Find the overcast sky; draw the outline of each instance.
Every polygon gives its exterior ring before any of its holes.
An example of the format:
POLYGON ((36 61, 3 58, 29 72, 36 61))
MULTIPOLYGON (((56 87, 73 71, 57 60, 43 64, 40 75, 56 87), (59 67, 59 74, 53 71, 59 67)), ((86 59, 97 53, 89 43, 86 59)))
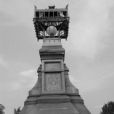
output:
POLYGON ((28 91, 32 88, 35 83, 37 79, 37 75, 36 71, 41 62, 39 55, 39 49, 41 48, 42 42, 38 42, 35 35, 33 23, 32 21, 34 13, 34 5, 37 5, 38 8, 46 8, 50 5, 56 5, 56 7, 61 8, 65 7, 69 2, 70 27, 69 32, 69 36, 67 41, 63 41, 63 45, 66 50, 65 61, 70 70, 69 74, 70 78, 73 83, 79 90, 81 95, 85 102, 85 104, 91 112, 93 114, 99 114, 102 106, 109 101, 114 101, 114 40, 114 0, 0 0, 0 103, 4 105, 6 108, 5 110, 6 114, 13 114, 13 109, 23 105, 28 95, 28 91))

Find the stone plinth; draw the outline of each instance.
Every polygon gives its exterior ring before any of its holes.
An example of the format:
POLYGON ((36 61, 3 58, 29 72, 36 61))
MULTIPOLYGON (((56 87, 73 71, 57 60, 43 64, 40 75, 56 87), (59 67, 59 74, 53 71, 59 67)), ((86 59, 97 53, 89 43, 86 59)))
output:
POLYGON ((51 45, 53 46, 48 45, 50 46, 43 46, 39 51, 42 63, 39 67, 38 70, 38 80, 33 88, 29 91, 29 95, 20 114, 90 114, 90 113, 86 107, 85 107, 83 99, 80 97, 78 89, 73 86, 69 79, 69 75, 68 74, 69 70, 64 62, 64 59, 65 51, 62 47, 61 45, 55 46, 51 45))

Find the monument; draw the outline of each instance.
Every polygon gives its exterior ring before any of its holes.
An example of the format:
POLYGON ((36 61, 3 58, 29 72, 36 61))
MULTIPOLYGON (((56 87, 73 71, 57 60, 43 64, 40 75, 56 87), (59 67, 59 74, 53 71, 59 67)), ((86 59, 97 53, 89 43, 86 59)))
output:
POLYGON ((86 107, 85 107, 83 99, 81 97, 77 88, 73 86, 69 79, 69 73, 68 75, 69 70, 66 65, 64 61, 65 55, 65 50, 62 46, 61 41, 63 39, 67 39, 68 36, 69 26, 68 5, 64 8, 55 8, 55 6, 49 6, 49 8, 47 9, 37 9, 37 7, 35 7, 35 14, 33 20, 35 28, 36 35, 38 40, 43 40, 43 44, 41 49, 39 51, 40 56, 41 60, 41 63, 37 71, 38 73, 38 79, 35 85, 29 92, 28 98, 27 99, 24 104, 24 106, 21 111, 17 111, 21 114, 90 114, 90 113, 86 107))

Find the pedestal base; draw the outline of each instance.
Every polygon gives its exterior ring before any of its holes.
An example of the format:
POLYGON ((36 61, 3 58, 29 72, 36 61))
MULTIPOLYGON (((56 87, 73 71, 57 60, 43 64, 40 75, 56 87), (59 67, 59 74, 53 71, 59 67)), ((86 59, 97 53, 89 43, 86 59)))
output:
POLYGON ((25 105, 21 112, 19 113, 22 114, 90 114, 90 113, 86 107, 84 105, 83 101, 79 95, 78 96, 74 95, 42 95, 44 96, 39 96, 29 97, 25 103, 25 105))
POLYGON ((38 69, 38 80, 34 87, 29 91, 29 95, 25 103, 23 108, 19 114, 91 114, 85 106, 82 98, 80 97, 78 89, 71 84, 73 83, 70 82, 68 74, 69 70, 64 62, 64 56, 65 50, 60 45, 58 46, 43 46, 41 50, 40 49, 40 54, 42 62, 42 63, 38 69))

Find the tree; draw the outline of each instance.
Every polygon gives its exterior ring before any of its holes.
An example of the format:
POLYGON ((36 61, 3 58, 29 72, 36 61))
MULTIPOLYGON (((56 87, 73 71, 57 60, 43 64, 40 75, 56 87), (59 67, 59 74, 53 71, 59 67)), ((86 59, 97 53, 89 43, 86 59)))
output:
POLYGON ((0 105, 0 114, 4 114, 4 111, 2 111, 6 108, 1 104, 0 105))
POLYGON ((21 107, 16 108, 18 109, 14 109, 14 114, 19 114, 21 111, 21 107))
POLYGON ((109 102, 102 107, 102 109, 101 114, 114 114, 114 102, 111 101, 109 102))

